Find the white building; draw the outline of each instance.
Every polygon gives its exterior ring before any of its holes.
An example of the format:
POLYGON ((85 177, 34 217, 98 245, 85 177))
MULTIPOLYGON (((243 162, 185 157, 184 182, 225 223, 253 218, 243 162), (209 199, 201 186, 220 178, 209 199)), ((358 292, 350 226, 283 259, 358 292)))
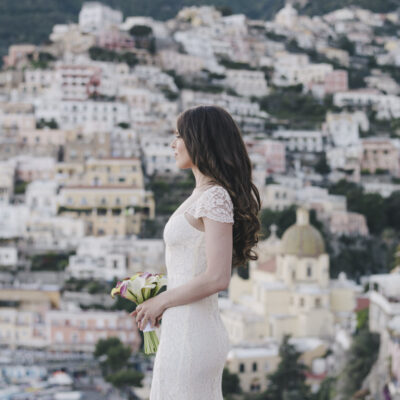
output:
POLYGON ((370 330, 373 332, 383 333, 387 328, 388 324, 391 320, 393 318, 400 315, 400 273, 391 273, 389 274, 379 274, 371 275, 368 280, 370 293, 370 301, 369 324, 370 330))
POLYGON ((400 184, 378 181, 370 182, 366 181, 361 183, 365 193, 377 193, 381 195, 382 197, 386 198, 390 196, 393 192, 400 191, 400 184))
POLYGON ((112 130, 110 139, 111 145, 111 157, 118 157, 133 158, 140 157, 140 152, 139 139, 135 130, 129 129, 116 128, 112 130))
POLYGON ((29 210, 27 206, 23 205, 0 205, 0 238, 15 238, 22 237, 26 231, 26 227, 27 221, 29 217, 29 210))
POLYGON ((0 204, 9 204, 10 200, 13 195, 14 189, 14 179, 15 167, 14 162, 5 161, 0 163, 0 204))
POLYGON ((123 15, 121 11, 115 10, 111 8, 106 5, 99 2, 87 2, 83 4, 83 5, 81 10, 79 14, 79 26, 82 32, 88 33, 93 32, 95 33, 103 30, 107 30, 114 26, 118 26, 122 23, 123 15))
POLYGON ((393 95, 385 95, 374 89, 361 89, 344 92, 339 92, 334 94, 333 100, 335 105, 341 107, 348 106, 346 105, 357 107, 364 107, 370 105, 374 106, 377 112, 377 119, 383 119, 400 118, 400 97, 393 95))
POLYGON ((32 216, 28 219, 24 236, 29 242, 31 246, 35 247, 37 249, 47 249, 64 251, 67 249, 75 249, 86 235, 86 222, 82 219, 78 219, 61 216, 51 216, 44 214, 32 216))
POLYGON ((146 175, 161 174, 166 174, 168 175, 172 173, 178 174, 181 172, 177 166, 173 150, 170 146, 173 139, 172 134, 169 136, 142 136, 140 139, 144 162, 146 175))
POLYGON ((18 250, 16 247, 10 246, 1 246, 0 249, 0 266, 11 267, 15 267, 17 266, 18 258, 18 250))
POLYGON ((167 273, 164 266, 165 262, 164 242, 160 239, 151 239, 139 240, 133 236, 127 237, 115 237, 105 236, 103 237, 86 237, 81 240, 78 246, 76 256, 70 257, 70 262, 67 268, 67 273, 79 279, 96 279, 112 281, 115 278, 122 279, 135 273, 148 271, 154 273, 167 273))
POLYGON ((249 97, 251 96, 255 96, 259 97, 266 96, 269 92, 266 80, 263 71, 257 71, 240 69, 227 69, 225 83, 234 90, 240 95, 249 97))
POLYGON ((369 121, 365 113, 361 111, 358 111, 353 113, 348 113, 344 112, 337 114, 329 112, 326 117, 326 122, 323 127, 328 133, 334 145, 335 146, 344 147, 359 144, 359 130, 368 131, 369 127, 369 121))
POLYGON ((178 75, 195 73, 201 71, 204 67, 204 62, 202 58, 195 56, 187 54, 183 54, 170 50, 162 50, 158 53, 161 66, 164 70, 171 70, 175 71, 178 75))
POLYGON ((289 29, 293 28, 297 22, 298 18, 298 13, 297 11, 291 4, 287 3, 284 8, 281 9, 276 15, 274 21, 275 23, 283 26, 289 29))
POLYGON ((85 126, 93 124, 101 125, 103 130, 110 130, 115 126, 122 122, 129 122, 129 106, 123 102, 91 101, 58 101, 53 98, 41 98, 36 101, 35 116, 37 120, 41 119, 48 120, 54 119, 62 129, 72 129, 78 126, 85 126))
POLYGON ((309 57, 305 54, 292 54, 284 52, 282 53, 277 53, 275 56, 273 83, 279 86, 288 86, 300 84, 307 85, 317 82, 324 82, 326 76, 333 71, 333 67, 331 64, 321 63, 317 64, 309 63, 309 57))
POLYGON ((24 95, 29 95, 33 96, 38 95, 45 89, 50 87, 54 81, 55 71, 51 69, 44 69, 39 68, 35 69, 26 69, 24 72, 24 82, 21 83, 19 87, 24 95))
POLYGON ((353 181, 357 182, 360 180, 362 153, 363 155, 362 145, 358 144, 345 147, 335 147, 331 148, 326 151, 326 155, 327 161, 332 171, 341 171, 344 173, 348 173, 348 177, 350 177, 353 181))
POLYGON ((180 98, 182 108, 184 109, 196 106, 200 104, 207 105, 217 105, 224 108, 231 113, 234 119, 240 126, 244 132, 250 133, 258 133, 264 130, 265 121, 268 115, 266 112, 260 110, 259 104, 242 97, 228 95, 224 93, 218 94, 212 94, 204 92, 197 92, 189 90, 182 90, 180 98))
POLYGON ((278 184, 267 184, 262 192, 262 201, 263 207, 268 208, 275 211, 281 211, 296 203, 296 192, 294 189, 278 184))
POLYGON ((55 181, 45 181, 35 180, 28 185, 26 189, 26 204, 32 212, 36 213, 43 216, 55 216, 57 213, 57 195, 58 183, 55 181))
POLYGON ((27 155, 15 157, 16 163, 16 176, 21 180, 29 182, 35 180, 41 179, 42 180, 48 180, 54 177, 55 170, 55 166, 56 162, 54 158, 50 157, 34 157, 27 155))
POLYGON ((320 131, 293 130, 278 130, 272 133, 275 139, 282 140, 286 143, 286 147, 288 151, 313 152, 320 152, 324 151, 326 142, 326 134, 320 131))

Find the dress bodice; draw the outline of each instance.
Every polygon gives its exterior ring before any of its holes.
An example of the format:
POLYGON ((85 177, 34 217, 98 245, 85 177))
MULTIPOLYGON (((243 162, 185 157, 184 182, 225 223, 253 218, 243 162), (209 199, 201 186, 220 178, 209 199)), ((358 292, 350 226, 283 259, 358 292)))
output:
POLYGON ((163 237, 166 247, 166 262, 168 282, 168 288, 175 287, 185 283, 206 270, 205 239, 205 233, 192 225, 189 221, 186 214, 190 214, 193 218, 198 219, 203 217, 207 217, 220 222, 227 223, 233 223, 233 204, 227 190, 221 186, 212 186, 193 199, 187 198, 188 205, 183 204, 170 218, 164 228, 163 237))

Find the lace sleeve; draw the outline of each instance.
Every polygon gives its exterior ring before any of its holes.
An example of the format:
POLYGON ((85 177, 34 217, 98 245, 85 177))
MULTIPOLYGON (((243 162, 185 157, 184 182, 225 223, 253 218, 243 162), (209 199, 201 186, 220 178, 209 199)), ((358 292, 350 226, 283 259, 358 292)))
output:
POLYGON ((234 223, 234 217, 233 204, 229 194, 226 189, 220 186, 214 186, 211 188, 206 190, 196 202, 185 211, 187 212, 196 218, 207 217, 219 222, 234 223))

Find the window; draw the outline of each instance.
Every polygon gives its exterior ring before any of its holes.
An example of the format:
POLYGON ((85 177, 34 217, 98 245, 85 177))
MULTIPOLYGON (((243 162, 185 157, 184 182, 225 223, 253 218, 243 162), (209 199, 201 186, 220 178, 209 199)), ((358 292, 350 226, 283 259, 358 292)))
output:
POLYGON ((62 332, 61 331, 57 331, 55 337, 56 342, 60 343, 64 342, 64 336, 62 332))
POLYGON ((315 301, 315 306, 316 308, 320 308, 322 304, 321 305, 321 300, 320 298, 316 298, 315 301))
POLYGON ((305 303, 304 298, 300 298, 300 306, 303 307, 304 307, 305 303))
POLYGON ((311 277, 312 275, 312 267, 309 263, 307 266, 307 277, 311 277))
POLYGON ((240 363, 239 366, 239 371, 240 373, 244 373, 245 371, 245 365, 244 363, 240 363))
POLYGON ((257 362, 253 362, 252 366, 252 370, 253 372, 257 371, 257 362))
POLYGON ((102 319, 97 319, 96 322, 96 326, 99 330, 100 329, 104 328, 104 320, 102 319))
POLYGON ((256 384, 252 383, 250 387, 250 391, 253 392, 259 392, 260 390, 260 384, 256 384))

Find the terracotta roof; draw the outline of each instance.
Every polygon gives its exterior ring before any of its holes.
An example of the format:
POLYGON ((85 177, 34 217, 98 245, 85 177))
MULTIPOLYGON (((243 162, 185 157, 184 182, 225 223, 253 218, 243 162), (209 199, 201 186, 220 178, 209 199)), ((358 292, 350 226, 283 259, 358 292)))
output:
POLYGON ((321 381, 326 378, 327 374, 327 372, 326 372, 319 374, 315 374, 311 372, 307 371, 305 371, 305 375, 307 379, 317 380, 321 380, 321 381))

